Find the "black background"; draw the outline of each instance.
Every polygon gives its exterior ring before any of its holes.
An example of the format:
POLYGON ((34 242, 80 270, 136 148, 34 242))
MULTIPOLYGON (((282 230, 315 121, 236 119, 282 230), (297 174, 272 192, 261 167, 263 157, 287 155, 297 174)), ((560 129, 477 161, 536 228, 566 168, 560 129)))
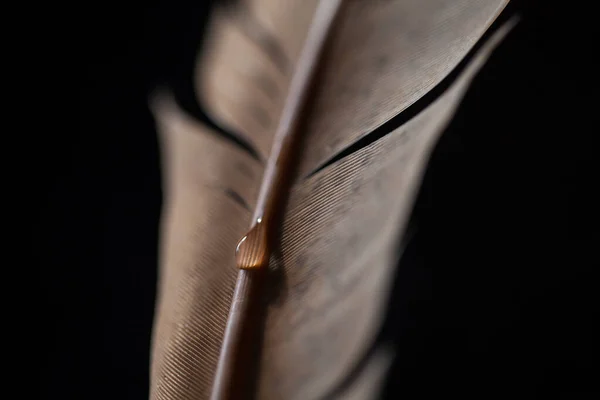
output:
MULTIPOLYGON (((506 391, 513 397, 538 397, 589 398, 571 393, 590 393, 594 389, 592 363, 596 356, 592 337, 598 288, 592 268, 598 264, 597 175, 593 169, 597 131, 596 66, 593 58, 594 22, 581 3, 560 4, 516 2, 509 11, 523 15, 520 25, 500 47, 474 83, 456 117, 434 152, 410 225, 410 243, 399 267, 396 285, 381 340, 396 343, 398 355, 385 392, 390 397, 428 398, 433 392, 482 399, 506 391)), ((147 104, 148 93, 159 84, 171 85, 186 108, 192 109, 190 76, 209 6, 208 2, 155 1, 138 7, 99 3, 78 14, 75 74, 80 91, 77 101, 80 127, 77 136, 60 141, 45 191, 41 215, 34 229, 47 272, 41 276, 48 295, 41 308, 49 315, 40 387, 42 398, 79 398, 143 399, 148 397, 149 348, 156 282, 158 226, 161 199, 158 144, 147 104)))

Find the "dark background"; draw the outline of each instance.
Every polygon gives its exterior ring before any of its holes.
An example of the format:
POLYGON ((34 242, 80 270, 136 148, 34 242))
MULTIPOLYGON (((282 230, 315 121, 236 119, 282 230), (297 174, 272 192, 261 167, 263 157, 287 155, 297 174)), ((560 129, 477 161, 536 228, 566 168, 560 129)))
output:
MULTIPOLYGON (((521 23, 500 47, 474 83, 456 117, 434 152, 410 225, 410 243, 401 262, 387 320, 380 339, 396 344, 398 355, 385 392, 388 397, 427 398, 435 392, 483 399, 507 390, 511 397, 542 397, 585 398, 594 388, 593 361, 597 358, 592 337, 598 288, 593 269, 598 263, 597 174, 594 170, 598 132, 594 21, 583 3, 514 2, 509 12, 523 15, 521 23)), ((76 137, 59 140, 49 178, 44 184, 45 200, 34 231, 45 266, 41 281, 48 292, 41 307, 48 318, 41 378, 41 398, 75 398, 146 399, 148 394, 149 351, 156 282, 158 226, 161 198, 158 144, 147 102, 149 92, 160 83, 171 86, 186 109, 200 116, 191 94, 191 72, 209 6, 208 2, 161 1, 136 7, 115 3, 94 4, 78 15, 77 43, 72 50, 78 61, 72 68, 81 92, 77 98, 80 129, 76 137)))

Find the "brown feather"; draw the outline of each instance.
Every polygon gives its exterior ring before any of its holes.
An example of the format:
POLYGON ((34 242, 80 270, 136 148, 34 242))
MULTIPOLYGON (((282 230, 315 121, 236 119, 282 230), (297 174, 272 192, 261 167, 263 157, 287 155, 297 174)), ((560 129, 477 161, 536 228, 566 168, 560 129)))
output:
MULTIPOLYGON (((445 77, 475 44, 507 2, 499 0, 349 1, 331 38, 303 134, 306 138, 300 159, 300 172, 289 196, 277 255, 272 258, 262 339, 257 345, 261 361, 255 365, 256 386, 250 394, 259 399, 321 399, 341 382, 372 342, 379 327, 397 255, 397 249, 429 152, 455 111, 472 77, 508 28, 501 30, 486 44, 450 88, 423 111, 382 138, 318 171, 328 160, 414 103, 445 77)), ((153 349, 151 399, 206 399, 210 395, 236 279, 234 248, 249 226, 264 171, 263 164, 183 113, 168 97, 154 105, 164 149, 166 193, 162 235, 162 265, 153 349)), ((277 51, 267 54, 239 31, 246 29, 222 16, 215 18, 209 45, 199 64, 199 98, 216 121, 255 145, 261 157, 266 160, 310 18, 305 16, 314 2, 287 1, 294 13, 289 14, 279 1, 246 1, 246 8, 284 51, 288 68, 277 67, 277 51), (271 96, 256 83, 260 76, 269 76, 278 95, 271 96), (273 125, 260 127, 252 107, 260 107, 273 125), (300 27, 291 24, 297 14, 300 27)), ((387 353, 379 353, 344 398, 372 398, 389 359, 387 353)))

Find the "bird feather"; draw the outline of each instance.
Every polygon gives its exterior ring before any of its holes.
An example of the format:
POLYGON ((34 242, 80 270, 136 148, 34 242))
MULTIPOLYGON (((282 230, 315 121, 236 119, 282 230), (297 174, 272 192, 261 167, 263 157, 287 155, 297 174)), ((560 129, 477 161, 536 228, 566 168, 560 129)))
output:
MULTIPOLYGON (((378 138, 345 154, 349 148, 407 110, 443 81, 467 55, 507 4, 505 0, 424 0, 364 1, 345 1, 322 58, 317 84, 308 103, 301 133, 304 137, 298 169, 284 214, 280 246, 273 259, 259 361, 256 366, 255 399, 318 399, 326 396, 341 382, 373 342, 380 327, 401 240, 428 156, 449 121, 474 75, 510 26, 498 30, 476 53, 450 86, 411 118, 378 138)), ((153 105, 162 144, 165 193, 162 227, 160 283, 153 342, 151 398, 156 400, 203 399, 210 395, 237 274, 233 249, 248 227, 277 123, 318 1, 312 0, 248 0, 215 10, 206 43, 198 59, 196 89, 200 104, 217 124, 256 148, 259 159, 182 111, 168 94, 158 98, 153 105)), ((373 398, 392 352, 380 352, 349 391, 339 394, 341 398, 373 398)))

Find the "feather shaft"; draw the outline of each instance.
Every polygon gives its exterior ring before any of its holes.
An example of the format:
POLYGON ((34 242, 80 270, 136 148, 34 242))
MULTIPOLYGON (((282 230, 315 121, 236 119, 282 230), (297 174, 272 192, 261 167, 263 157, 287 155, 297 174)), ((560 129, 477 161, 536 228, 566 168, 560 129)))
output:
POLYGON ((256 368, 253 356, 257 348, 256 344, 260 339, 261 317, 264 313, 261 298, 262 289, 265 283, 265 276, 278 227, 280 211, 287 195, 293 163, 302 109, 308 97, 310 87, 319 63, 319 58, 341 4, 341 0, 322 0, 317 8, 301 55, 291 82, 289 91, 275 135, 272 148, 264 174, 250 230, 240 241, 236 249, 236 262, 240 269, 231 306, 212 391, 211 400, 238 399, 249 395, 256 368))

